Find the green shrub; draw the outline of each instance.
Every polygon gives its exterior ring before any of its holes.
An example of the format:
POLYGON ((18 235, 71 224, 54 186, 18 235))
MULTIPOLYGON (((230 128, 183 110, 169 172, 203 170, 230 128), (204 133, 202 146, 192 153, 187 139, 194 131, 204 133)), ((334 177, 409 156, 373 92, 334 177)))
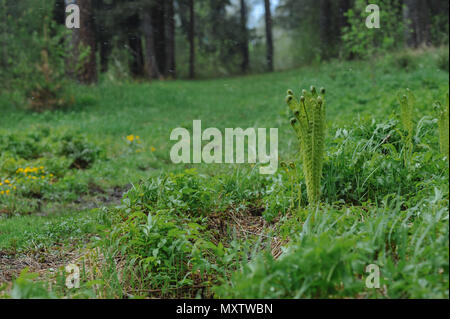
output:
POLYGON ((99 147, 88 141, 86 137, 79 135, 74 135, 69 133, 64 135, 60 138, 58 155, 68 157, 72 162, 69 168, 84 169, 91 167, 94 162, 99 158, 101 154, 101 150, 99 147))
MULTIPOLYGON (((404 29, 403 25, 398 23, 398 18, 402 13, 402 8, 393 0, 378 0, 374 1, 360 0, 356 0, 354 7, 345 14, 348 20, 348 26, 343 28, 342 36, 343 44, 342 55, 347 58, 357 57, 360 58, 366 58, 378 53, 387 51, 399 48, 403 42, 404 34, 404 29), (378 5, 380 8, 380 20, 382 24, 381 28, 382 32, 375 28, 371 29, 367 28, 365 24, 368 15, 365 10, 369 3, 378 5)), ((404 60, 400 63, 409 63, 409 58, 408 61, 404 60)))

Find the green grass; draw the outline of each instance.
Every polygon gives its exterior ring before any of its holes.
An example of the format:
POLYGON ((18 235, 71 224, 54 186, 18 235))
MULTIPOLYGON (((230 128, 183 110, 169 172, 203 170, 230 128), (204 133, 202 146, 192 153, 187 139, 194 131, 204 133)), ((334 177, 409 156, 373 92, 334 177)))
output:
MULTIPOLYGON (((44 127, 51 127, 50 144, 41 141, 40 157, 10 160, 14 151, 0 155, 0 178, 7 178, 8 166, 43 164, 56 173, 57 181, 39 187, 40 198, 29 198, 27 185, 13 205, 0 197, 11 213, 0 218, 0 251, 19 251, 26 254, 38 241, 46 250, 61 242, 85 244, 92 235, 100 239, 90 243, 101 250, 105 257, 94 277, 101 282, 97 288, 86 288, 98 297, 150 296, 167 297, 276 297, 337 298, 350 297, 409 298, 448 297, 449 279, 448 234, 448 161, 439 152, 439 141, 433 105, 436 100, 442 100, 448 91, 449 77, 447 72, 439 67, 442 49, 385 56, 372 61, 333 62, 285 72, 214 80, 137 83, 110 83, 105 79, 97 86, 87 87, 73 86, 68 89, 76 98, 75 106, 68 110, 37 114, 15 107, 11 101, 21 101, 13 96, 0 96, 0 132, 4 135, 13 134, 20 146, 26 140, 21 134, 33 134, 44 127), (278 127, 280 161, 295 163, 295 169, 280 169, 275 176, 262 176, 249 164, 233 165, 171 164, 169 153, 173 142, 169 141, 170 132, 177 127, 192 128, 192 120, 201 119, 203 128, 278 127), (327 88, 327 121, 321 205, 317 210, 305 209, 306 191, 296 139, 289 122, 289 113, 285 105, 286 89, 298 90, 311 85, 327 88), (83 148, 98 147, 101 151, 91 166, 84 170, 66 168, 73 155, 59 156, 60 136, 66 134, 85 141, 83 148), (400 122, 400 106, 397 95, 408 87, 416 96, 413 145, 405 147, 407 134, 400 122), (366 289, 364 267, 372 263, 380 265, 382 273, 382 289, 366 289), (281 238, 287 250, 279 259, 271 257, 269 237, 281 238), (132 187, 118 208, 114 187, 119 191, 132 187), (125 137, 131 134, 140 136, 141 144, 129 145, 125 137), (240 219, 245 231, 234 228, 236 218, 240 219), (108 210, 86 210, 91 207, 110 206, 108 210), (123 273, 136 275, 118 281, 123 273), (197 286, 206 287, 206 296, 199 290, 197 286), (265 230, 253 226, 262 224, 265 219, 265 230), (20 216, 25 207, 30 216, 20 216)), ((60 287, 57 294, 71 296, 70 292, 60 287)))
POLYGON ((0 224, 0 250, 12 250, 15 252, 22 252, 31 249, 48 248, 56 244, 61 245, 68 245, 86 241, 88 235, 94 235, 97 231, 97 227, 101 222, 99 214, 96 210, 86 210, 78 212, 63 214, 63 213, 47 216, 19 216, 12 218, 2 220, 0 224))

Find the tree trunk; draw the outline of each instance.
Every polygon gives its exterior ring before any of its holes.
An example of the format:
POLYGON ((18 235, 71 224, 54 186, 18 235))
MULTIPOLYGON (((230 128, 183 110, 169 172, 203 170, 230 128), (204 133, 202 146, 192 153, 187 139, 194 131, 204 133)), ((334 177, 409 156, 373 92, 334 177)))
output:
POLYGON ((241 43, 242 61, 241 70, 244 74, 248 72, 249 66, 249 53, 248 40, 247 19, 247 9, 246 5, 245 0, 240 0, 240 17, 242 37, 241 43))
POLYGON ((7 12, 6 1, 3 1, 1 5, 1 28, 2 51, 1 54, 0 65, 2 68, 6 68, 8 64, 8 38, 7 17, 7 12))
POLYGON ((330 0, 320 0, 319 3, 320 14, 319 19, 319 31, 321 42, 321 52, 322 58, 327 59, 331 56, 330 48, 332 47, 331 38, 332 34, 331 25, 331 21, 330 21, 332 14, 331 5, 330 0))
POLYGON ((195 77, 195 19, 194 4, 194 0, 189 0, 188 2, 190 15, 189 30, 189 35, 188 35, 190 47, 189 68, 189 78, 194 79, 195 77))
POLYGON ((80 82, 84 84, 90 84, 97 81, 96 47, 96 40, 94 19, 92 3, 92 0, 76 0, 75 3, 79 5, 80 11, 80 29, 73 29, 73 33, 79 33, 76 37, 76 46, 79 51, 80 47, 89 48, 90 52, 77 74, 77 77, 80 82))
POLYGON ((53 13, 53 19, 57 24, 64 25, 65 23, 65 19, 66 15, 65 10, 65 1, 63 0, 56 0, 54 4, 53 10, 52 15, 53 13))
POLYGON ((338 21, 339 25, 339 31, 343 28, 349 25, 348 20, 348 19, 345 14, 347 13, 347 12, 351 7, 351 0, 340 0, 339 3, 339 9, 338 7, 339 13, 339 17, 338 21))
POLYGON ((100 45, 100 72, 105 74, 108 70, 109 57, 111 52, 111 48, 109 43, 110 39, 101 37, 99 41, 100 45))
POLYGON ((156 77, 159 78, 161 77, 159 70, 157 61, 156 59, 154 41, 154 36, 150 8, 145 8, 142 17, 142 26, 145 42, 145 69, 146 77, 150 80, 156 77))
POLYGON ((140 77, 144 75, 144 63, 143 50, 141 38, 138 32, 134 33, 133 32, 128 35, 128 43, 132 57, 132 59, 130 62, 130 71, 133 77, 140 77))
POLYGON ((160 71, 161 75, 165 75, 166 67, 166 43, 165 20, 165 11, 164 0, 154 0, 153 5, 151 9, 151 15, 154 43, 155 50, 154 53, 156 58, 156 62, 158 66, 158 70, 160 71))
POLYGON ((418 47, 425 44, 429 44, 429 26, 430 20, 429 13, 429 9, 426 2, 423 0, 405 0, 405 5, 403 13, 403 16, 405 28, 405 41, 408 46, 413 47, 418 47))
POLYGON ((264 0, 265 6, 265 16, 266 36, 267 58, 267 67, 269 72, 273 72, 274 68, 274 54, 273 39, 272 26, 271 5, 270 0, 264 0))
POLYGON ((175 27, 174 4, 174 0, 168 0, 167 5, 167 55, 166 74, 172 78, 176 78, 176 70, 175 47, 175 27))

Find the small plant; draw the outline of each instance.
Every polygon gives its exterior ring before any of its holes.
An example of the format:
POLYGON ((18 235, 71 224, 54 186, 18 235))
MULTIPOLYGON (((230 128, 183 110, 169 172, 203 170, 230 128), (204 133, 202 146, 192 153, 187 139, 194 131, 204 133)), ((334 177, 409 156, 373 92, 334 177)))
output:
POLYGON ((446 104, 444 108, 440 102, 436 102, 434 106, 437 111, 438 115, 438 122, 439 138, 440 150, 443 155, 449 157, 449 95, 447 92, 446 99, 446 104))
POLYGON ((74 135, 69 133, 63 136, 60 141, 60 147, 59 154, 66 157, 71 159, 72 163, 69 168, 74 169, 87 169, 91 167, 95 161, 99 158, 101 154, 101 150, 97 146, 90 142, 88 140, 85 136, 79 135, 74 135))
POLYGON ((70 101, 64 92, 63 79, 64 74, 61 69, 58 69, 57 65, 60 64, 64 57, 64 53, 59 49, 54 48, 60 45, 62 34, 52 37, 48 34, 55 30, 54 29, 46 16, 44 23, 43 30, 43 38, 41 42, 40 62, 36 66, 36 73, 37 77, 28 89, 29 106, 31 110, 38 112, 42 112, 46 110, 53 110, 62 108, 73 102, 73 96, 70 101))
POLYGON ((302 95, 299 100, 296 99, 292 90, 288 90, 288 94, 286 101, 294 116, 291 120, 291 124, 295 131, 300 144, 300 153, 303 164, 303 168, 306 182, 308 200, 310 204, 317 204, 320 199, 320 195, 321 187, 320 183, 322 174, 324 146, 325 112, 325 103, 324 99, 325 89, 321 88, 319 96, 314 86, 312 86, 310 94, 305 90, 302 91, 302 95))
POLYGON ((398 96, 400 104, 400 118, 404 129, 407 133, 405 140, 405 150, 404 155, 405 167, 411 155, 413 146, 412 139, 414 131, 414 124, 413 120, 414 112, 415 98, 412 92, 407 88, 406 94, 398 96))

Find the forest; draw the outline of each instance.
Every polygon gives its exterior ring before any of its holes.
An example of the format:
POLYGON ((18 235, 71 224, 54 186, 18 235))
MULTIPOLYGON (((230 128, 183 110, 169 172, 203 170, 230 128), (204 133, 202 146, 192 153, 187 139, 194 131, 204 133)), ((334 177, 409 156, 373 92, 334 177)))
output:
POLYGON ((0 0, 0 299, 449 299, 449 1, 437 0, 0 0))

